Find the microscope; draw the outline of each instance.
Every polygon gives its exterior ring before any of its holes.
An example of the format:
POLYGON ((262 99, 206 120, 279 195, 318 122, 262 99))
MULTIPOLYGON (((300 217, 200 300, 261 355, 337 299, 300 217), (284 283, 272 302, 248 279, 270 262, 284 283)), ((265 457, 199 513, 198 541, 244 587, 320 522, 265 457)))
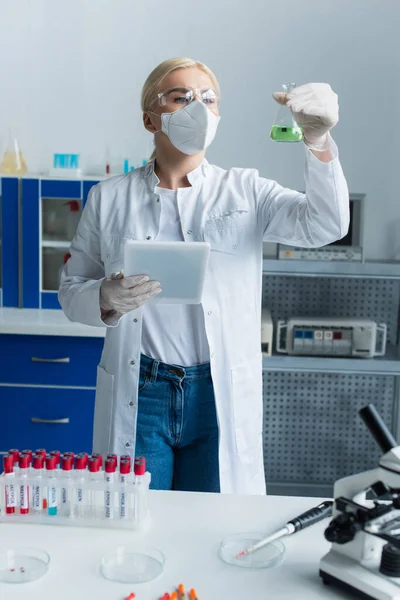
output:
POLYGON ((332 543, 331 549, 320 561, 320 575, 324 583, 334 585, 346 590, 356 597, 374 600, 400 600, 400 448, 373 405, 371 404, 360 410, 360 415, 383 453, 377 468, 338 480, 334 486, 334 497, 333 518, 325 531, 325 538, 332 543))

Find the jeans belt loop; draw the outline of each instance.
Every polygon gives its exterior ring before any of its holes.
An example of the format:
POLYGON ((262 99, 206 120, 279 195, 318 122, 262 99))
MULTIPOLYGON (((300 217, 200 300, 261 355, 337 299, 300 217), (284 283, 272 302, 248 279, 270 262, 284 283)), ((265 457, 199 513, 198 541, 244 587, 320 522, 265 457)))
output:
POLYGON ((151 375, 151 381, 152 383, 156 382, 158 372, 159 362, 155 360, 153 360, 151 375))

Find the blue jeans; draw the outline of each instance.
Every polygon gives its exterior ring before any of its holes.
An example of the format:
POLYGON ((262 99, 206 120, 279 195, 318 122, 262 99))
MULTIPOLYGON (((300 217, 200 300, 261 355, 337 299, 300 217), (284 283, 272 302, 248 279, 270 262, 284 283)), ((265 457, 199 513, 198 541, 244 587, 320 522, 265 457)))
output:
POLYGON ((209 363, 190 367, 180 367, 163 363, 142 355, 140 369, 136 444, 135 456, 145 456, 152 479, 151 489, 211 492, 220 492, 218 454, 219 434, 212 379, 209 363))

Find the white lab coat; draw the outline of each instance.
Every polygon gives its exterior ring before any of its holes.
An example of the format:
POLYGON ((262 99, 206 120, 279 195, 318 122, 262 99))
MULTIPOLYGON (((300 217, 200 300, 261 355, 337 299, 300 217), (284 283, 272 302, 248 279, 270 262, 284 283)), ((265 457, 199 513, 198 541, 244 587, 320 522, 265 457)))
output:
MULTIPOLYGON (((260 335, 262 269, 262 240, 308 247, 325 245, 344 236, 348 230, 349 218, 348 190, 338 158, 326 165, 306 150, 306 195, 283 188, 273 181, 260 177, 256 170, 236 168, 225 170, 204 162, 188 176, 191 187, 179 189, 177 197, 185 241, 208 241, 212 246, 204 289, 203 304, 220 433, 219 456, 221 492, 265 494, 262 436, 262 364, 260 335)), ((105 180, 92 188, 70 251, 71 256, 64 270, 58 298, 69 320, 95 326, 106 327, 100 316, 99 291, 104 277, 123 268, 124 246, 127 240, 157 239, 160 216, 160 204, 155 190, 158 180, 151 164, 130 173, 105 180)), ((94 426, 93 452, 134 455, 142 322, 142 311, 138 308, 107 328, 104 349, 98 371, 94 426)))

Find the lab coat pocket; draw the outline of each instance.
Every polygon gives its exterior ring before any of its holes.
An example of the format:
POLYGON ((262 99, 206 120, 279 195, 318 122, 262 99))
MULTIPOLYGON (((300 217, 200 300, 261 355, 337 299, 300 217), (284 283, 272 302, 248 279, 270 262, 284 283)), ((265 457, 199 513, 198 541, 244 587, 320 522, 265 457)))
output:
POLYGON ((204 241, 210 243, 211 250, 231 254, 236 254, 241 248, 245 231, 245 224, 247 215, 247 211, 243 210, 237 210, 222 216, 210 218, 205 222, 203 234, 204 241))
POLYGON ((258 455, 262 433, 262 420, 263 414, 262 391, 262 356, 261 353, 231 369, 231 380, 234 416, 234 423, 237 452, 242 462, 248 464, 253 462, 258 455))
POLYGON ((93 444, 93 451, 104 454, 109 451, 109 444, 111 435, 113 416, 114 394, 114 375, 109 374, 105 369, 99 366, 97 370, 96 400, 95 405, 93 444))

